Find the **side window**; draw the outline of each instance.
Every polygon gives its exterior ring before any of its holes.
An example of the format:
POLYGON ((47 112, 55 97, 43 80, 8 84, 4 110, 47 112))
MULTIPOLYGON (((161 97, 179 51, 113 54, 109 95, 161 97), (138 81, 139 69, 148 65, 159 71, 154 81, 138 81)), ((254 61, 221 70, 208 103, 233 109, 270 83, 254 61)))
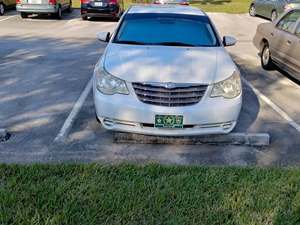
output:
POLYGON ((295 25, 300 16, 300 11, 293 11, 291 12, 281 19, 277 25, 277 28, 284 31, 292 33, 295 25))
POLYGON ((300 39, 300 22, 299 22, 295 32, 296 36, 298 36, 300 39))

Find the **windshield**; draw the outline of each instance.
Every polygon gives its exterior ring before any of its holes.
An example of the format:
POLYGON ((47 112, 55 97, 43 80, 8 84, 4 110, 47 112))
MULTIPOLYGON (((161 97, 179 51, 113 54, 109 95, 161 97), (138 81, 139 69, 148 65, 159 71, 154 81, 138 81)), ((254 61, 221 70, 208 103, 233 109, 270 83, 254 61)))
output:
POLYGON ((145 45, 159 45, 182 46, 192 46, 196 47, 203 46, 208 47, 219 46, 219 44, 212 26, 209 20, 206 16, 196 16, 176 14, 148 13, 139 13, 135 14, 127 14, 120 26, 113 42, 116 43, 145 45))

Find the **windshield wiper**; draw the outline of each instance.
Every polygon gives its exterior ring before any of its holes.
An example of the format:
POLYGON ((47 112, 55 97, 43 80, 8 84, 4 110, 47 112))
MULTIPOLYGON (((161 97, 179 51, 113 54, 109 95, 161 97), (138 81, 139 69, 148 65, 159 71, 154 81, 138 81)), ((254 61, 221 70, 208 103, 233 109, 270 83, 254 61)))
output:
POLYGON ((196 47, 196 45, 186 43, 180 42, 162 42, 158 43, 154 43, 154 45, 158 45, 171 46, 185 46, 196 47))
POLYGON ((146 43, 136 41, 122 40, 119 40, 115 41, 115 43, 122 44, 127 44, 142 45, 146 45, 146 43))
POLYGON ((165 42, 151 43, 147 43, 135 41, 125 40, 116 40, 115 43, 121 44, 125 44, 142 45, 156 45, 173 46, 183 46, 196 47, 196 45, 188 44, 189 43, 177 42, 165 42))

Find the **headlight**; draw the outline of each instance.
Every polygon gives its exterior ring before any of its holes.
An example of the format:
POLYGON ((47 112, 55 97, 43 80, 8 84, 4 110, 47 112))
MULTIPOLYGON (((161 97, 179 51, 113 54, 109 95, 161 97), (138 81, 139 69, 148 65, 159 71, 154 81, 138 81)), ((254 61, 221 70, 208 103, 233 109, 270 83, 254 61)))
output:
POLYGON ((222 97, 230 99, 233 98, 237 97, 241 92, 241 82, 239 72, 235 71, 231 77, 223 81, 217 83, 213 85, 212 91, 211 93, 211 97, 222 97))
POLYGON ((113 76, 107 72, 106 72, 104 68, 100 67, 96 67, 95 71, 94 71, 96 79, 96 86, 97 90, 104 94, 108 95, 119 94, 125 94, 125 95, 129 94, 125 81, 113 76))

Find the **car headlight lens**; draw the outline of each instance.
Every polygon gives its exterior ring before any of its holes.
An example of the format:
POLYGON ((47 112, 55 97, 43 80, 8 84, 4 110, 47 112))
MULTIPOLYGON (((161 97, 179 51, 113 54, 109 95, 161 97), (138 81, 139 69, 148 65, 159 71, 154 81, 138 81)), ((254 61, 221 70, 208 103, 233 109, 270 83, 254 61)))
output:
POLYGON ((129 94, 125 81, 113 76, 114 75, 109 74, 105 69, 101 67, 97 67, 94 72, 95 73, 96 81, 96 86, 97 90, 104 94, 108 95, 119 94, 125 94, 125 95, 129 94))
POLYGON ((223 81, 217 83, 213 85, 212 91, 211 93, 211 97, 222 97, 230 99, 239 96, 241 92, 241 83, 240 76, 239 72, 235 71, 231 77, 223 81))

